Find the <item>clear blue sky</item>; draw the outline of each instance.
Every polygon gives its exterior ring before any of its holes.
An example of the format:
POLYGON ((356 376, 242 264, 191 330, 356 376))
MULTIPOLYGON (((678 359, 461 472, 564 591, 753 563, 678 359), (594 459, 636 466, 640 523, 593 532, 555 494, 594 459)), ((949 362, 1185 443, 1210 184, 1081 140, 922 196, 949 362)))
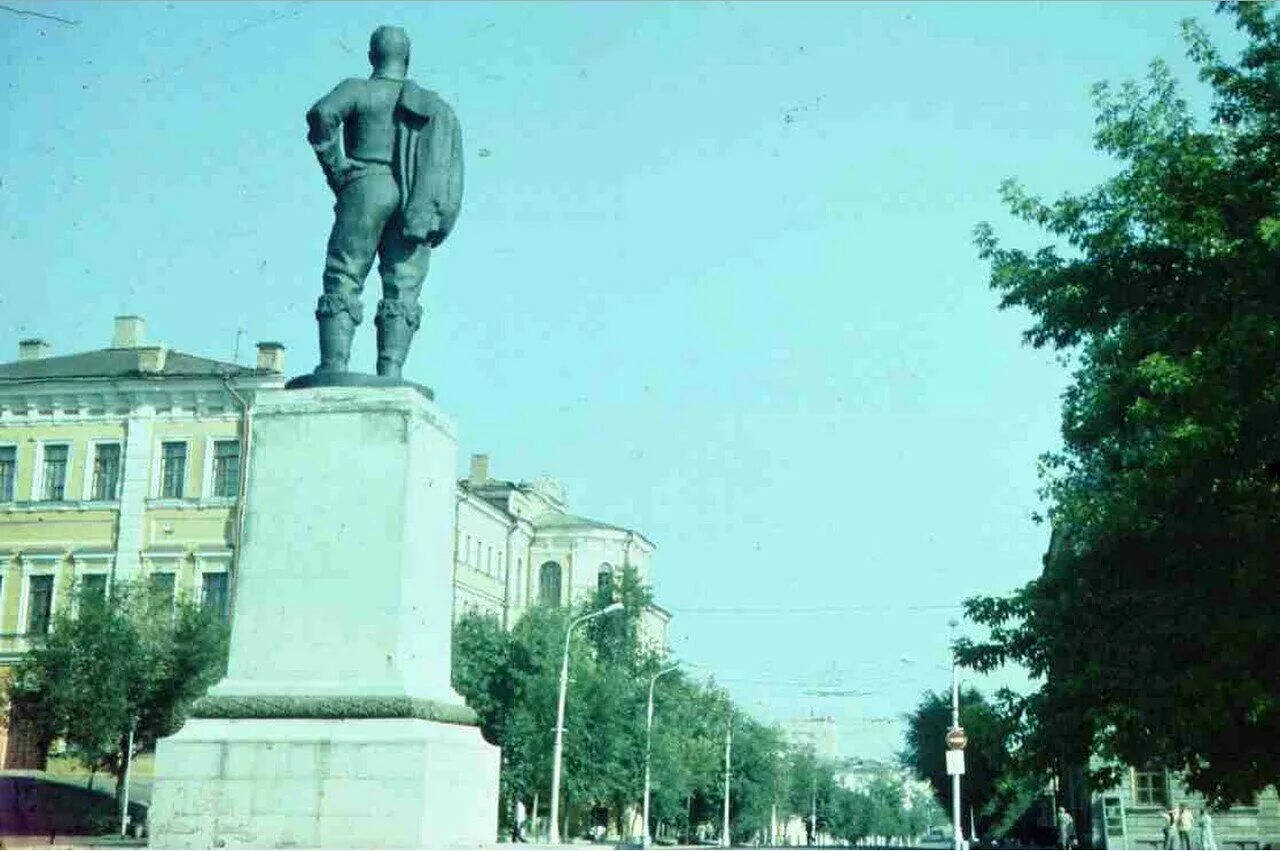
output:
MULTIPOLYGON (((925 686, 946 686, 948 608, 970 594, 1007 591, 1036 575, 1048 530, 1035 525, 1037 454, 1056 445, 1063 368, 1019 342, 1027 315, 999 312, 970 237, 979 220, 1025 246, 1037 240, 1001 211, 996 186, 1011 175, 1050 195, 1096 183, 1112 167, 1091 151, 1090 83, 1139 75, 1159 56, 1190 82, 1176 22, 1192 14, 1224 33, 1210 5, 1134 3, 708 4, 46 4, 10 3, 76 24, 0 10, 0 270, 0 355, 12 359, 19 337, 45 336, 59 354, 107 345, 114 313, 144 314, 151 339, 196 354, 231 359, 236 337, 284 341, 292 373, 315 366, 313 309, 332 204, 305 139, 304 110, 342 77, 366 74, 365 45, 374 25, 401 24, 415 41, 411 74, 452 101, 464 127, 468 185, 459 227, 434 260, 424 293, 425 321, 405 371, 430 386, 460 427, 461 453, 488 451, 498 478, 560 477, 577 512, 642 530, 659 545, 653 574, 659 601, 673 611, 676 652, 708 665, 760 716, 835 715, 844 753, 886 758, 900 747, 901 726, 865 722, 907 712, 925 686), (802 693, 816 685, 873 692, 864 697, 816 698, 802 693)), ((372 330, 366 327, 355 361, 372 366, 372 330)))

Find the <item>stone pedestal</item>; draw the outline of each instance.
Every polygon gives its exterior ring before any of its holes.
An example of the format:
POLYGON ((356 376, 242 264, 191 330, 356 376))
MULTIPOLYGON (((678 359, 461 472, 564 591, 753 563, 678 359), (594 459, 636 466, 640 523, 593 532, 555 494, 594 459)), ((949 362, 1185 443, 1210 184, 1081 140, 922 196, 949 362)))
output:
POLYGON ((253 408, 244 535, 237 566, 228 675, 197 704, 193 718, 176 734, 158 743, 150 839, 157 847, 472 847, 494 843, 497 825, 498 749, 483 742, 472 713, 450 686, 456 443, 452 428, 426 396, 412 388, 316 388, 259 392, 253 408))

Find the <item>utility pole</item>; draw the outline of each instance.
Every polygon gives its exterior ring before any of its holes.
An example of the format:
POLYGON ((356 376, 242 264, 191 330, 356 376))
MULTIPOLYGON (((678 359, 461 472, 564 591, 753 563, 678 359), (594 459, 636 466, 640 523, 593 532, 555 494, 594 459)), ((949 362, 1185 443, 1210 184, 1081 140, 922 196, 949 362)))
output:
POLYGON ((815 762, 815 773, 812 779, 811 788, 811 806, 810 833, 813 845, 818 845, 818 834, 816 824, 816 790, 817 768, 815 762))
POLYGON ((121 810, 120 835, 126 838, 129 824, 129 814, 128 810, 129 798, 129 788, 134 742, 137 720, 133 719, 128 736, 123 778, 123 790, 121 810))
MULTIPOLYGON (((952 798, 954 841, 954 850, 959 851, 964 848, 961 814, 961 784, 960 773, 952 773, 952 798)), ((959 715, 959 666, 953 663, 952 670, 952 727, 957 730, 960 726, 959 715)))
POLYGON ((721 842, 721 846, 725 848, 730 847, 731 840, 730 835, 730 789, 731 767, 732 717, 733 710, 731 700, 728 704, 728 721, 726 731, 725 766, 723 813, 723 822, 721 842))

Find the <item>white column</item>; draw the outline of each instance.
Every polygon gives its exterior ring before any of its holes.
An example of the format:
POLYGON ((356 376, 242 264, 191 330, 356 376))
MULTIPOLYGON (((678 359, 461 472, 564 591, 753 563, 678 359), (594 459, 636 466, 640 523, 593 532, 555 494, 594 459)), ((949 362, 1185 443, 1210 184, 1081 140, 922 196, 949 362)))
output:
POLYGON ((116 538, 115 567, 115 581, 128 581, 136 578, 140 572, 140 554, 144 544, 143 535, 145 509, 150 487, 150 468, 155 410, 152 405, 141 405, 134 408, 127 417, 123 453, 123 464, 116 538))

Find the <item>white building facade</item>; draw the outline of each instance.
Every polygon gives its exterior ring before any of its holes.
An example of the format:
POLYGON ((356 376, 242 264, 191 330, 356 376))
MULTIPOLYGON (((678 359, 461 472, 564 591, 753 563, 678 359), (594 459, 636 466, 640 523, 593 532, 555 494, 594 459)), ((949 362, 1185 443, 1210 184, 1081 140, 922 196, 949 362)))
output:
MULTIPOLYGON (((568 606, 589 598, 600 588, 614 582, 628 566, 642 583, 651 585, 650 563, 655 544, 637 531, 570 514, 563 490, 556 480, 544 477, 528 483, 490 478, 488 455, 472 455, 469 476, 459 482, 456 505, 454 618, 473 610, 493 616, 509 629, 531 605, 568 606)), ((653 648, 665 650, 670 613, 651 605, 642 617, 643 634, 653 648)))

